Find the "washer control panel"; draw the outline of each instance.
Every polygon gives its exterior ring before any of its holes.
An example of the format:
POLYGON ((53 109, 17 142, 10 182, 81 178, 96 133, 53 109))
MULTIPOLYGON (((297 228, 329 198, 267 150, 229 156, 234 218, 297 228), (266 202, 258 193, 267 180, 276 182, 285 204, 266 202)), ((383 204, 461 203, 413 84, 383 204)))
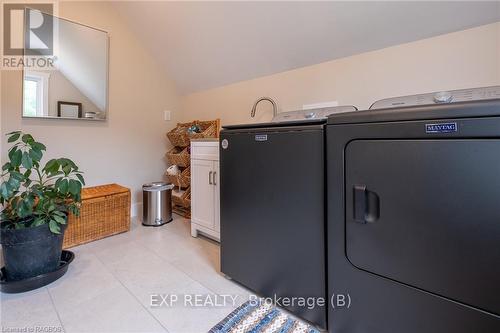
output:
POLYGON ((326 119, 330 115, 336 113, 357 111, 357 108, 353 106, 338 106, 336 107, 330 107, 314 109, 303 110, 283 112, 277 114, 272 120, 272 122, 288 122, 309 120, 318 119, 326 119))
POLYGON ((477 88, 449 91, 444 91, 432 93, 383 99, 373 103, 370 109, 380 109, 407 106, 453 103, 459 102, 492 99, 500 99, 500 86, 494 86, 492 87, 477 88))

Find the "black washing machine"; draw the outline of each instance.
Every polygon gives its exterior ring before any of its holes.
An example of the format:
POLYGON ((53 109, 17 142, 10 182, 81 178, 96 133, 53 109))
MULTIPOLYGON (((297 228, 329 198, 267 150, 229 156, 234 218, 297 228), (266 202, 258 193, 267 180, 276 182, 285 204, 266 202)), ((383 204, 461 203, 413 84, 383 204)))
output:
POLYGON ((220 161, 221 183, 220 188, 221 208, 221 269, 224 274, 255 292, 259 296, 269 298, 301 318, 307 320, 321 328, 326 328, 325 225, 325 128, 327 115, 338 112, 349 112, 357 109, 350 105, 328 108, 283 112, 278 114, 271 123, 249 124, 225 126, 221 133, 220 161), (306 299, 314 303, 300 304, 292 299, 306 299))
POLYGON ((331 303, 328 315, 329 333, 441 333, 500 332, 500 86, 385 100, 374 104, 375 110, 340 114, 329 117, 327 129, 327 265, 328 291, 331 303))

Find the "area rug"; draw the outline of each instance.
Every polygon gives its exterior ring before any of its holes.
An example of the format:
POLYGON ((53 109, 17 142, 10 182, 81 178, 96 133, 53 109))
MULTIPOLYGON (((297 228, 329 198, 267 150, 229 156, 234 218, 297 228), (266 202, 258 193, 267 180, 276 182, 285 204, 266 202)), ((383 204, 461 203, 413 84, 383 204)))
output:
POLYGON ((305 323, 293 318, 289 315, 273 306, 267 303, 260 303, 253 301, 248 301, 231 313, 225 318, 211 329, 208 333, 319 333, 319 331, 311 326, 305 323))

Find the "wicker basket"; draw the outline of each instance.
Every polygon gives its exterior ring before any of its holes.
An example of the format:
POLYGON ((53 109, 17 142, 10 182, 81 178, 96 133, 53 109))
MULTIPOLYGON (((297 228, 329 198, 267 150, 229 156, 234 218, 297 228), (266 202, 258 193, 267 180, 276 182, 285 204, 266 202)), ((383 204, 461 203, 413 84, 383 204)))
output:
POLYGON ((195 121, 195 122, 199 127, 201 131, 200 133, 193 133, 189 134, 190 139, 214 138, 217 138, 219 135, 220 119, 215 119, 217 120, 209 121, 195 121))
POLYGON ((176 127, 166 134, 173 146, 180 147, 185 147, 189 146, 191 139, 194 139, 218 137, 219 133, 220 125, 220 119, 210 121, 196 121, 185 123, 178 123, 176 127), (188 128, 194 125, 198 126, 200 129, 200 133, 189 133, 188 128))
POLYGON ((185 208, 190 207, 191 196, 191 192, 190 188, 187 188, 181 195, 177 195, 176 191, 172 191, 172 200, 174 204, 175 205, 185 207, 185 208))
POLYGON ((130 215, 131 195, 129 189, 116 184, 105 185, 82 189, 82 204, 79 217, 72 215, 69 216, 68 223, 64 238, 63 247, 67 248, 86 243, 123 232, 130 230, 130 215))
POLYGON ((179 176, 174 176, 166 174, 167 177, 170 183, 177 187, 179 186, 179 181, 180 183, 181 188, 186 188, 190 186, 190 182, 191 178, 190 168, 188 167, 183 170, 179 176))
POLYGON ((195 122, 191 122, 187 123, 178 123, 176 127, 167 133, 167 137, 170 141, 173 146, 180 147, 187 147, 190 143, 190 139, 189 139, 187 131, 189 127, 195 124, 195 122))
POLYGON ((174 213, 187 219, 190 219, 191 217, 191 209, 188 207, 184 207, 176 205, 173 205, 172 209, 174 213))
POLYGON ((170 150, 167 154, 167 158, 170 164, 173 165, 177 165, 180 167, 188 167, 190 164, 190 159, 189 148, 187 147, 183 149, 179 147, 174 147, 174 148, 170 150))

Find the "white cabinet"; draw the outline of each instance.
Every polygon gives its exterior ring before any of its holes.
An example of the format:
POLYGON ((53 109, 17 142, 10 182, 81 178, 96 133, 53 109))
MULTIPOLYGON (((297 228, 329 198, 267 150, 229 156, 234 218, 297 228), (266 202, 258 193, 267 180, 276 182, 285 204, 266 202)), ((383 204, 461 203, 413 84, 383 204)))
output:
POLYGON ((207 228, 214 229, 215 227, 215 212, 214 207, 215 197, 213 181, 214 167, 214 161, 192 159, 191 164, 191 190, 192 210, 191 212, 192 222, 207 228))
POLYGON ((200 232, 218 241, 220 238, 220 205, 219 186, 220 182, 219 173, 219 154, 218 141, 191 141, 191 233, 193 237, 197 237, 198 233, 200 232))

